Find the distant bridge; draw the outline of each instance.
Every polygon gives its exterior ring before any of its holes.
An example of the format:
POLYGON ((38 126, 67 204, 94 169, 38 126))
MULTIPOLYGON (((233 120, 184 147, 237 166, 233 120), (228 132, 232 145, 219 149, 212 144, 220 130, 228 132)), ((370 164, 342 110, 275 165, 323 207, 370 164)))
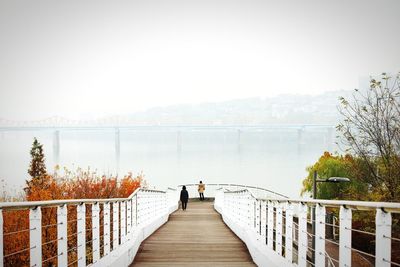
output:
POLYGON ((230 124, 212 123, 204 124, 166 123, 151 123, 149 124, 139 123, 129 118, 119 117, 113 117, 88 120, 72 120, 61 117, 51 117, 43 120, 23 121, 18 121, 2 119, 0 117, 0 131, 24 131, 56 129, 63 130, 89 130, 93 129, 104 130, 116 128, 123 129, 146 130, 158 129, 171 130, 181 129, 198 130, 205 130, 209 129, 218 130, 241 129, 245 130, 270 129, 292 129, 317 128, 321 129, 332 128, 336 126, 329 124, 263 124, 230 124))
POLYGON ((14 122, 0 121, 0 133, 11 132, 19 132, 23 131, 27 132, 44 131, 48 131, 53 132, 53 156, 55 164, 59 164, 60 154, 60 133, 70 131, 97 131, 114 132, 115 154, 116 163, 119 167, 121 141, 120 136, 121 131, 167 132, 171 132, 176 134, 176 149, 179 154, 182 150, 182 134, 188 132, 215 132, 220 131, 236 133, 236 145, 239 152, 241 151, 243 144, 243 134, 251 132, 289 131, 297 133, 297 144, 299 152, 304 144, 304 136, 306 132, 312 132, 317 131, 324 135, 326 146, 329 151, 332 147, 334 142, 334 134, 335 126, 326 124, 276 124, 254 125, 178 125, 180 124, 172 125, 163 124, 161 125, 133 125, 123 121, 71 121, 54 119, 35 122, 14 122))
POLYGON ((240 125, 226 124, 227 125, 217 124, 200 125, 184 124, 170 124, 148 125, 110 124, 99 124, 85 123, 83 122, 79 124, 43 124, 43 125, 32 123, 5 124, 0 122, 0 131, 31 131, 54 130, 70 130, 75 131, 84 130, 110 130, 114 129, 137 130, 143 130, 147 131, 158 130, 172 131, 183 130, 187 131, 204 130, 239 130, 246 131, 269 130, 295 130, 318 129, 326 130, 335 128, 335 125, 325 124, 271 124, 249 125, 244 124, 240 125))

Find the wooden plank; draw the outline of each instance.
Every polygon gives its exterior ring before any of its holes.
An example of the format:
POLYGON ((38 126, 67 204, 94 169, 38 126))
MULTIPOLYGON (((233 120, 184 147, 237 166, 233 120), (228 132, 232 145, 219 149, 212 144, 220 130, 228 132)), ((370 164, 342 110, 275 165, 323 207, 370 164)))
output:
POLYGON ((196 202, 188 204, 188 208, 186 211, 178 210, 171 215, 168 222, 160 228, 142 243, 136 256, 134 261, 131 266, 143 267, 152 266, 212 266, 221 267, 256 266, 253 262, 245 244, 224 224, 220 215, 214 210, 212 202, 196 202))

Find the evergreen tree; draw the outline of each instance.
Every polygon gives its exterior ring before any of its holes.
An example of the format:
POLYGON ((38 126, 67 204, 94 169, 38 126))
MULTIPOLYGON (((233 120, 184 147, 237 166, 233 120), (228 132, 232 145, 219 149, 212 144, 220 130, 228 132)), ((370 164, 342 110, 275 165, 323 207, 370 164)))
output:
POLYGON ((47 186, 49 178, 46 168, 45 163, 45 158, 43 150, 43 145, 39 143, 37 139, 35 138, 30 152, 31 156, 31 160, 30 165, 28 172, 32 178, 26 181, 27 186, 25 190, 28 200, 34 190, 39 188, 43 189, 47 186))
POLYGON ((45 158, 43 150, 43 145, 39 143, 37 139, 35 137, 34 140, 30 153, 31 157, 31 161, 29 170, 28 171, 29 175, 33 178, 37 178, 46 174, 47 173, 45 163, 45 158))

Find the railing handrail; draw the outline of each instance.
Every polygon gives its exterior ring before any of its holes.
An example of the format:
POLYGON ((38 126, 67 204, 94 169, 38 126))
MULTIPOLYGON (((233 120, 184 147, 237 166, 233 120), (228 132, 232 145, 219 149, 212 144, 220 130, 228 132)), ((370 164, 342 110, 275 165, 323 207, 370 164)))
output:
MULTIPOLYGON (((400 203, 394 202, 383 202, 361 201, 339 200, 309 199, 292 199, 280 194, 264 188, 237 184, 219 184, 207 184, 205 185, 218 186, 237 186, 244 187, 244 189, 233 191, 226 191, 226 193, 238 193, 246 191, 252 194, 255 199, 280 202, 305 203, 315 205, 322 204, 329 207, 338 207, 343 206, 357 210, 365 210, 382 209, 389 212, 400 213, 400 203), (248 188, 264 190, 284 197, 286 199, 272 198, 261 198, 254 196, 252 192, 248 190, 248 188)), ((22 209, 36 207, 41 207, 58 206, 66 204, 76 204, 78 205, 82 203, 88 204, 99 203, 105 203, 131 200, 139 191, 152 192, 166 193, 166 191, 142 188, 140 187, 135 190, 129 197, 125 198, 90 199, 63 199, 57 200, 35 201, 11 202, 0 202, 0 209, 22 209)), ((186 184, 186 186, 196 186, 199 184, 186 184)), ((176 190, 176 189, 169 187, 170 190, 176 190)), ((183 186, 182 184, 177 186, 183 186)))
POLYGON ((232 194, 237 193, 248 192, 253 195, 253 197, 259 200, 278 202, 283 202, 300 203, 316 205, 320 204, 329 207, 340 207, 342 206, 356 210, 372 210, 381 209, 387 212, 400 213, 400 203, 396 202, 383 202, 361 201, 339 200, 310 199, 294 199, 286 198, 288 199, 266 198, 259 198, 254 196, 249 190, 245 189, 234 191, 225 191, 225 193, 232 194))
MULTIPOLYGON (((264 191, 280 196, 284 198, 288 198, 288 197, 284 195, 273 191, 262 187, 252 186, 248 185, 225 183, 204 183, 205 185, 214 186, 237 186, 247 188, 255 189, 264 191)), ((178 187, 187 186, 197 186, 198 184, 193 183, 191 184, 184 184, 178 185, 178 187)))
POLYGON ((176 191, 178 190, 176 188, 168 187, 167 190, 171 190, 176 191))
POLYGON ((147 192, 151 192, 166 193, 166 191, 157 190, 138 187, 132 194, 126 198, 118 198, 96 199, 64 199, 56 200, 34 201, 12 202, 0 202, 0 209, 14 210, 30 208, 38 207, 42 207, 61 206, 65 204, 76 204, 78 205, 83 203, 88 204, 101 203, 105 203, 123 201, 129 200, 133 198, 139 191, 147 192))

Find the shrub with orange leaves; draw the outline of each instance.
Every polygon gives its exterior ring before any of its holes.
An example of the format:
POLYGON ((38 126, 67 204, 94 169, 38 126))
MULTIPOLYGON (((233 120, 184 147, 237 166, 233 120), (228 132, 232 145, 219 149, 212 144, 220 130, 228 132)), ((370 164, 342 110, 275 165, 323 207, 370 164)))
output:
MULTIPOLYGON (((89 168, 85 171, 79 168, 74 173, 64 168, 65 174, 61 177, 56 172, 54 176, 48 174, 45 164, 45 157, 43 147, 35 137, 30 153, 32 158, 28 172, 31 176, 30 180, 26 181, 27 187, 24 189, 26 201, 36 201, 60 199, 86 199, 119 198, 127 197, 143 184, 143 175, 140 174, 135 177, 130 173, 120 181, 115 177, 100 176, 89 168)), ((29 244, 29 210, 3 211, 4 251, 4 266, 29 266, 30 251, 29 244)), ((57 266, 57 207, 44 207, 41 209, 42 215, 42 266, 57 266)), ((68 221, 67 225, 68 245, 68 262, 75 262, 76 266, 77 256, 76 250, 77 240, 77 221, 76 206, 68 206, 68 221)), ((87 263, 91 263, 91 246, 87 246, 87 263)), ((92 239, 91 231, 86 231, 86 241, 91 243, 92 239)), ((86 220, 86 229, 91 229, 91 220, 86 220)), ((91 209, 86 209, 86 217, 91 218, 91 209)), ((101 207, 100 216, 101 218, 103 211, 101 207)), ((102 236, 102 227, 99 232, 102 236)))
POLYGON ((125 198, 130 196, 135 190, 141 186, 141 183, 143 186, 143 175, 141 174, 134 178, 133 179, 132 173, 130 173, 122 179, 120 183, 118 195, 125 198))
MULTIPOLYGON (((35 201, 61 199, 90 199, 113 198, 122 198, 127 197, 131 194, 144 183, 142 174, 135 176, 131 173, 129 173, 121 179, 112 176, 98 175, 89 169, 85 171, 78 169, 75 173, 70 173, 65 177, 56 175, 55 177, 46 174, 28 181, 28 187, 25 191, 25 196, 27 201, 35 201)), ((4 266, 27 266, 29 262, 29 211, 25 210, 3 212, 4 228, 4 254, 8 256, 4 260, 4 266)), ((57 208, 53 207, 46 207, 42 209, 42 248, 43 266, 57 266, 57 208)), ((67 228, 68 236, 68 247, 70 251, 68 254, 69 262, 74 262, 77 258, 76 251, 72 248, 76 247, 77 242, 76 237, 77 228, 76 219, 76 207, 71 205, 68 209, 68 222, 67 228)), ((92 240, 91 231, 88 231, 86 239, 89 243, 92 240)), ((86 229, 91 229, 91 220, 86 220, 86 229)), ((91 260, 91 249, 88 245, 88 264, 91 260)), ((91 210, 87 208, 87 217, 91 217, 91 210)), ((100 215, 102 216, 103 210, 101 207, 100 215)))

